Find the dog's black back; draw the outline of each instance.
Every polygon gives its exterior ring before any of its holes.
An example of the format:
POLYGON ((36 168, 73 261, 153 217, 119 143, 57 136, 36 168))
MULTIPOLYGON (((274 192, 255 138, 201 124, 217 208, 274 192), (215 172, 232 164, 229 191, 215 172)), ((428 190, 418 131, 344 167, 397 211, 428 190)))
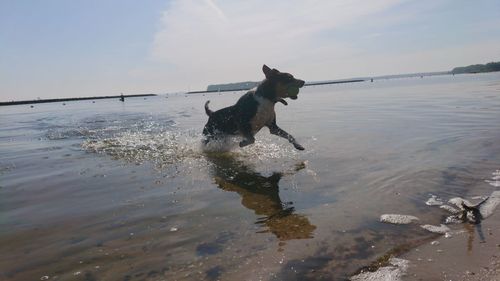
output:
MULTIPOLYGON (((256 92, 251 91, 240 97, 240 98, 235 105, 224 108, 214 112, 209 113, 209 120, 206 125, 203 132, 204 135, 212 135, 214 136, 223 134, 234 135, 238 134, 238 132, 242 124, 249 123, 252 118, 256 114, 258 105, 257 101, 256 101, 253 96, 256 92)), ((208 101, 206 105, 208 107, 208 101)))

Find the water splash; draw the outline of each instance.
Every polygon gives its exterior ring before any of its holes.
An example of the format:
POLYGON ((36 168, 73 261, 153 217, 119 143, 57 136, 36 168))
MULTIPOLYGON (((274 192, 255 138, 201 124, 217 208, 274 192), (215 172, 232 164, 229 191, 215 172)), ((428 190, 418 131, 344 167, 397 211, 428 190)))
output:
POLYGON ((86 140, 82 143, 82 147, 88 151, 98 153, 103 153, 112 156, 113 158, 135 163, 142 163, 149 161, 161 166, 173 164, 178 164, 189 159, 195 159, 203 157, 199 148, 199 140, 198 135, 193 132, 175 132, 167 131, 165 132, 152 134, 147 132, 125 132, 113 137, 100 139, 92 139, 86 140))

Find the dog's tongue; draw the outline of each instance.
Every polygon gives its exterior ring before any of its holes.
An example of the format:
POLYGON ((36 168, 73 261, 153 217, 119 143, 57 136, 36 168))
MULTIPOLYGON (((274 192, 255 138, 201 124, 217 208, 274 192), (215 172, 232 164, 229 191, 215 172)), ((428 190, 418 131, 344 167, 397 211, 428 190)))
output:
POLYGON ((285 105, 285 106, 289 104, 283 99, 279 99, 278 102, 279 102, 285 105))

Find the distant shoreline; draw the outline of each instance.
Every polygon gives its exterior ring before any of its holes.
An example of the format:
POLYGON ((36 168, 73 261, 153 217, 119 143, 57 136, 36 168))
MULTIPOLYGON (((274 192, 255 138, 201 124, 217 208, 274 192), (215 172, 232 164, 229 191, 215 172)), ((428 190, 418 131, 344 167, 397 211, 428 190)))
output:
MULTIPOLYGON (((305 86, 313 86, 322 85, 335 84, 348 83, 363 82, 367 80, 363 79, 351 79, 349 80, 336 81, 318 82, 314 82, 306 83, 305 86)), ((214 90, 196 91, 192 91, 186 93, 188 94, 211 93, 224 92, 225 92, 246 91, 252 89, 250 88, 240 88, 236 89, 226 89, 214 90)))
MULTIPOLYGON (((0 102, 0 106, 21 105, 27 104, 50 103, 56 102, 75 101, 85 100, 108 99, 118 99, 122 97, 122 95, 118 95, 114 96, 103 96, 89 97, 67 98, 46 99, 32 100, 13 101, 5 102, 0 102)), ((157 96, 155 95, 157 94, 136 94, 134 95, 123 95, 124 98, 139 97, 157 96)))
MULTIPOLYGON (((455 68, 451 71, 429 72, 403 74, 387 75, 367 77, 361 77, 348 79, 312 82, 306 82, 305 86, 313 86, 337 84, 352 83, 380 80, 419 77, 421 78, 429 76, 449 75, 462 74, 473 74, 498 72, 497 68, 493 69, 491 68, 500 66, 500 61, 483 65, 473 65, 465 67, 459 67, 455 68), (487 67, 485 66, 491 67, 486 71, 482 68, 478 71, 477 67, 487 67)), ((77 98, 63 98, 49 99, 29 100, 0 102, 0 106, 18 105, 44 103, 85 100, 121 98, 121 95, 116 95, 114 96, 79 97, 77 98)), ((183 94, 202 94, 207 93, 230 92, 247 91, 254 87, 239 87, 240 84, 248 84, 246 86, 253 83, 257 85, 260 82, 238 82, 240 83, 235 83, 215 85, 210 86, 219 86, 236 85, 236 88, 193 91, 183 92, 183 94)), ((133 95, 124 95, 123 98, 140 97, 157 96, 157 94, 137 94, 133 95)))

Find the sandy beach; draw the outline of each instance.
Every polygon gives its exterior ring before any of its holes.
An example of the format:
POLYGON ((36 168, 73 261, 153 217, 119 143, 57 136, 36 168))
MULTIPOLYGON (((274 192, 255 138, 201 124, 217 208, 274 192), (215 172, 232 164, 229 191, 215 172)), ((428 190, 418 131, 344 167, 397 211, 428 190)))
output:
POLYGON ((474 225, 466 225, 458 230, 449 238, 442 237, 420 246, 406 254, 402 255, 401 258, 408 260, 411 265, 408 270, 408 274, 405 280, 500 280, 500 215, 498 213, 482 223, 485 239, 481 240, 474 225))
POLYGON ((352 280, 389 280, 422 281, 426 280, 435 281, 447 280, 460 281, 478 281, 482 280, 495 281, 500 280, 500 236, 498 231, 500 227, 500 215, 496 214, 482 223, 481 227, 484 232, 484 240, 477 232, 476 225, 468 224, 452 228, 449 235, 438 235, 404 253, 392 256, 404 262, 403 267, 399 264, 393 265, 362 275, 358 275, 352 280))

